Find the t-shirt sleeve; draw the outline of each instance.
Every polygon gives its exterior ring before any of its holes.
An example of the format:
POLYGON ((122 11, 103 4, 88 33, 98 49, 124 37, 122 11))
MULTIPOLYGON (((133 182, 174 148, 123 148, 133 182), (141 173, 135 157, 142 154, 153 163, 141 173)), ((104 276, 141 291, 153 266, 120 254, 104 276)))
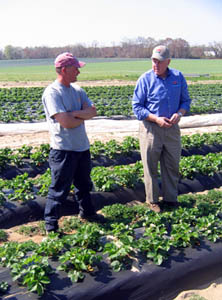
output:
POLYGON ((93 103, 92 102, 88 97, 86 93, 82 88, 81 90, 80 94, 81 92, 81 97, 82 105, 84 104, 82 103, 86 103, 89 105, 87 106, 92 106, 93 103))
POLYGON ((44 95, 43 102, 46 109, 49 117, 53 117, 55 114, 65 112, 67 111, 63 103, 63 101, 61 95, 56 91, 51 90, 44 95))

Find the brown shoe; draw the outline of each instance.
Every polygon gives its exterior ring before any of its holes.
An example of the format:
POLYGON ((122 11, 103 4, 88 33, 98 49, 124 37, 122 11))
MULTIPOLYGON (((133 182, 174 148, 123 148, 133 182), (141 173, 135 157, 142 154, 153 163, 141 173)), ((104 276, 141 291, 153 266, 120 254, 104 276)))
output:
POLYGON ((149 208, 153 211, 157 213, 161 212, 161 209, 158 203, 148 203, 149 208))

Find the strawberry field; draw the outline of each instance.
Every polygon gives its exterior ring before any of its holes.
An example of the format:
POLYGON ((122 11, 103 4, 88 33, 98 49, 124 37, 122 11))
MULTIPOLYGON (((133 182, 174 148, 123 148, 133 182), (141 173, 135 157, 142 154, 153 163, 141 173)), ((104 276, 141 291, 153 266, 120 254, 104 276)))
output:
MULTIPOLYGON (((41 100, 43 89, 38 87, 23 88, 14 87, 16 88, 0 88, 0 119, 2 123, 17 122, 22 122, 26 121, 31 122, 45 120, 45 117, 41 100)), ((134 86, 129 85, 127 86, 108 86, 84 87, 89 97, 96 105, 98 116, 106 116, 110 117, 117 115, 132 116, 132 110, 131 103, 134 87, 134 86)), ((190 114, 216 113, 222 111, 222 86, 217 84, 196 84, 189 86, 189 90, 192 100, 192 104, 190 114)))
MULTIPOLYGON (((45 228, 42 219, 45 201, 50 181, 50 173, 48 166, 49 144, 43 144, 39 147, 32 147, 28 145, 15 149, 8 147, 0 150, 0 242, 0 293, 10 295, 16 294, 17 299, 62 299, 65 294, 67 299, 114 299, 117 286, 110 288, 109 282, 122 283, 122 298, 127 299, 127 285, 135 285, 130 299, 146 299, 155 292, 155 287, 150 285, 150 268, 156 271, 160 265, 163 270, 174 269, 174 261, 183 262, 183 268, 189 270, 189 261, 185 259, 188 249, 201 251, 206 245, 212 249, 212 254, 216 258, 215 247, 219 247, 222 239, 222 192, 213 189, 222 185, 222 133, 196 134, 189 136, 182 136, 182 155, 180 167, 179 201, 181 205, 176 211, 164 204, 163 213, 157 214, 149 210, 144 201, 143 170, 140 158, 138 138, 126 137, 121 143, 113 139, 106 143, 97 140, 91 145, 92 165, 92 178, 94 185, 92 198, 97 209, 101 209, 108 221, 105 225, 83 222, 76 216, 77 212, 71 209, 74 194, 70 193, 68 201, 68 213, 64 211, 64 215, 71 214, 71 218, 64 218, 59 231, 67 233, 61 239, 58 234, 51 234, 39 244, 30 241, 21 243, 7 241, 7 228, 20 224, 20 234, 31 236, 38 234, 45 236, 45 228), (133 206, 124 204, 134 199, 140 200, 141 204, 133 206), (39 220, 38 226, 27 226, 22 224, 34 220, 39 220), (147 278, 147 288, 140 290, 142 278, 147 278), (197 195, 196 191, 212 190, 203 195, 197 195), (138 273, 131 272, 132 268, 136 268, 138 273)), ((41 102, 42 88, 14 88, 0 90, 1 108, 0 112, 2 122, 38 121, 44 118, 41 102)), ((84 88, 91 99, 96 104, 100 116, 131 115, 132 86, 125 87, 102 87, 84 88)), ((222 90, 221 85, 194 85, 189 87, 193 101, 191 114, 221 112, 222 90)), ((174 275, 169 275, 165 280, 169 286, 174 275)), ((178 271, 174 280, 180 281, 178 271)))

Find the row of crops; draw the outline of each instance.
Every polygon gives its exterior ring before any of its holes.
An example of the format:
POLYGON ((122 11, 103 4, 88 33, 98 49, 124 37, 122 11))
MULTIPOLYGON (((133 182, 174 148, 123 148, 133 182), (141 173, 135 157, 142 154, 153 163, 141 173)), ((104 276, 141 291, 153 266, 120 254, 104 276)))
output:
MULTIPOLYGON (((50 171, 48 167, 49 144, 44 144, 39 147, 33 148, 29 146, 24 146, 15 150, 8 148, 2 149, 0 153, 1 162, 0 195, 0 204, 4 206, 5 200, 18 201, 23 203, 34 199, 38 196, 46 197, 51 180, 50 171), (13 176, 13 168, 18 171, 18 173, 13 176), (14 177, 9 179, 7 177, 14 177)), ((104 144, 99 141, 95 141, 92 145, 91 149, 93 162, 94 166, 92 170, 92 178, 95 190, 105 192, 114 191, 123 187, 134 188, 139 184, 143 182, 143 169, 139 153, 139 146, 138 139, 131 137, 126 137, 122 143, 112 140, 104 144), (110 166, 104 167, 105 158, 99 161, 96 160, 102 157, 111 159, 110 166)), ((222 172, 222 158, 221 149, 219 146, 222 142, 222 133, 212 133, 203 135, 197 134, 188 137, 183 135, 184 149, 195 149, 203 147, 207 145, 216 147, 218 153, 209 153, 205 155, 198 155, 182 156, 180 163, 180 179, 193 179, 198 176, 213 176, 215 173, 222 172), (187 142, 188 138, 190 142, 188 146, 187 142)))
MULTIPOLYGON (((33 147, 28 145, 24 145, 20 148, 14 149, 7 147, 0 149, 0 169, 2 178, 7 178, 4 172, 9 169, 15 167, 25 168, 29 165, 39 168, 47 163, 50 149, 50 144, 42 144, 38 147, 33 147)), ((129 136, 124 138, 122 142, 119 142, 113 139, 105 143, 100 141, 96 141, 90 145, 91 157, 94 162, 94 167, 96 164, 95 160, 100 160, 102 165, 114 164, 114 162, 107 159, 115 159, 117 163, 119 158, 125 160, 129 163, 130 159, 139 160, 139 139, 129 136)), ((220 152, 222 149, 220 145, 222 145, 222 132, 217 132, 215 133, 210 133, 187 135, 181 136, 182 152, 182 156, 189 156, 193 154, 200 154, 212 152, 220 152)))
MULTIPOLYGON (((22 243, 14 242, 7 242, 7 235, 4 230, 0 230, 0 240, 5 241, 0 247, 0 266, 9 270, 13 281, 40 295, 50 291, 51 281, 60 276, 60 271, 65 272, 73 284, 80 282, 84 285, 84 281, 90 276, 95 277, 95 273, 103 275, 105 263, 112 272, 117 272, 131 268, 135 260, 150 261, 158 265, 163 265, 172 254, 175 256, 175 250, 180 251, 187 247, 200 247, 204 240, 215 242, 222 241, 222 222, 221 218, 222 206, 222 192, 213 190, 204 195, 191 194, 179 196, 180 208, 175 210, 165 204, 163 213, 157 214, 152 211, 144 204, 133 206, 119 204, 103 207, 102 212, 109 221, 104 225, 92 223, 83 223, 76 215, 63 220, 60 231, 68 234, 60 238, 57 233, 52 233, 39 244, 30 241, 22 243)), ((0 188, 1 210, 4 214, 5 203, 25 203, 40 196, 46 197, 50 181, 50 173, 48 169, 41 174, 38 169, 34 177, 25 172, 10 179, 0 178, 0 188)), ((121 189, 126 187, 136 189, 138 184, 143 183, 143 171, 141 162, 139 158, 132 164, 112 165, 108 167, 101 165, 92 168, 92 178, 96 190, 104 193, 121 189)), ((49 150, 49 145, 43 145, 35 148, 26 145, 14 150, 9 148, 1 149, 1 175, 6 170, 18 167, 22 173, 28 164, 39 168, 45 164, 48 158, 49 150)), ((222 152, 199 155, 183 156, 180 165, 180 177, 193 179, 201 175, 206 178, 222 172, 222 152)), ((114 161, 118 161, 118 157, 131 157, 139 150, 138 138, 127 137, 121 143, 114 140, 104 143, 97 141, 91 145, 92 157, 94 162, 102 156, 110 158, 114 161)), ((201 134, 182 137, 183 148, 187 150, 192 149, 202 149, 207 146, 217 148, 222 144, 222 133, 201 134)), ((38 234, 45 235, 44 221, 37 226, 22 225, 18 230, 20 234, 31 236, 38 234)), ((10 284, 6 281, 0 281, 0 293, 10 292, 10 284)), ((70 293, 70 283, 67 287, 70 293)))
MULTIPOLYGON (((8 89, 4 88, 0 88, 0 118, 1 122, 5 122, 38 121, 45 119, 41 98, 44 89, 40 87, 23 88, 12 88, 8 89)), ((84 88, 90 99, 96 104, 98 116, 105 116, 110 117, 116 115, 132 116, 132 109, 131 102, 134 88, 131 84, 127 86, 112 86, 86 87, 84 88)), ((195 85, 189 85, 189 91, 192 101, 190 114, 214 113, 222 111, 222 85, 212 84, 197 84, 195 85)))
MULTIPOLYGON (((25 299, 19 297, 21 290, 21 286, 26 286, 31 293, 36 292, 39 296, 45 293, 49 293, 52 281, 59 277, 61 270, 70 278, 67 280, 69 293, 76 293, 77 289, 72 289, 69 279, 74 288, 76 283, 81 281, 83 298, 76 299, 84 299, 84 282, 90 277, 102 276, 104 264, 109 264, 110 271, 117 272, 131 268, 137 259, 144 262, 148 260, 158 265, 162 264, 172 255, 177 259, 176 249, 181 251, 184 255, 184 248, 189 247, 198 248, 205 239, 213 242, 222 241, 222 220, 217 216, 222 208, 222 192, 211 191, 206 195, 201 196, 189 195, 179 196, 181 207, 177 210, 167 209, 161 214, 156 214, 148 209, 144 204, 131 207, 119 204, 106 207, 102 210, 108 221, 105 225, 93 224, 84 224, 78 218, 73 216, 61 224, 61 230, 70 233, 60 239, 57 234, 51 234, 43 241, 39 245, 31 241, 21 243, 15 242, 4 243, 0 248, 0 265, 10 270, 13 281, 19 282, 20 288, 17 292, 17 299, 25 299)), ((46 234, 42 226, 25 226, 21 227, 19 232, 28 235, 37 233, 46 234)), ((3 281, 0 285, 7 291, 10 287, 7 281, 3 281)), ((63 285, 63 297, 67 292, 67 285, 63 285)), ((99 286, 96 279, 94 289, 99 286)), ((89 288, 89 284, 85 287, 87 292, 89 288)), ((54 296, 57 290, 53 288, 54 296)), ((24 298, 24 288, 21 294, 24 298)), ((112 274, 113 280, 116 275, 112 274)))
MULTIPOLYGON (((100 166, 93 168, 91 176, 94 184, 94 188, 96 191, 109 192, 125 187, 130 188, 135 188, 138 184, 143 182, 143 170, 141 161, 137 161, 135 164, 106 167, 100 166)), ((5 201, 9 200, 12 201, 17 201, 25 203, 29 200, 35 199, 38 195, 43 196, 47 196, 49 186, 51 182, 50 170, 49 169, 43 174, 34 179, 29 177, 28 172, 18 176, 10 180, 6 179, 0 179, 0 204, 4 206, 5 201)), ((199 176, 212 176, 215 174, 222 172, 222 152, 218 153, 210 153, 205 156, 197 155, 182 158, 180 164, 180 179, 193 179, 199 176)))

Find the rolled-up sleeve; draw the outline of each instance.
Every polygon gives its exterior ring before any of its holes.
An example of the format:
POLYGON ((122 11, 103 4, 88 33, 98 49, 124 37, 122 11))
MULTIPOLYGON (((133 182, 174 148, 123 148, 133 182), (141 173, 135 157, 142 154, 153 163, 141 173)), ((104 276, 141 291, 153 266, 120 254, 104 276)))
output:
POLYGON ((144 82, 143 78, 140 78, 137 82, 136 86, 134 90, 133 98, 132 103, 132 108, 134 113, 138 120, 143 120, 147 118, 150 112, 149 111, 145 106, 145 104, 147 96, 147 87, 144 83, 144 82))
POLYGON ((187 83, 183 75, 181 73, 181 86, 182 84, 181 90, 180 107, 180 109, 182 109, 186 110, 187 113, 190 110, 191 100, 191 99, 189 95, 187 83))

